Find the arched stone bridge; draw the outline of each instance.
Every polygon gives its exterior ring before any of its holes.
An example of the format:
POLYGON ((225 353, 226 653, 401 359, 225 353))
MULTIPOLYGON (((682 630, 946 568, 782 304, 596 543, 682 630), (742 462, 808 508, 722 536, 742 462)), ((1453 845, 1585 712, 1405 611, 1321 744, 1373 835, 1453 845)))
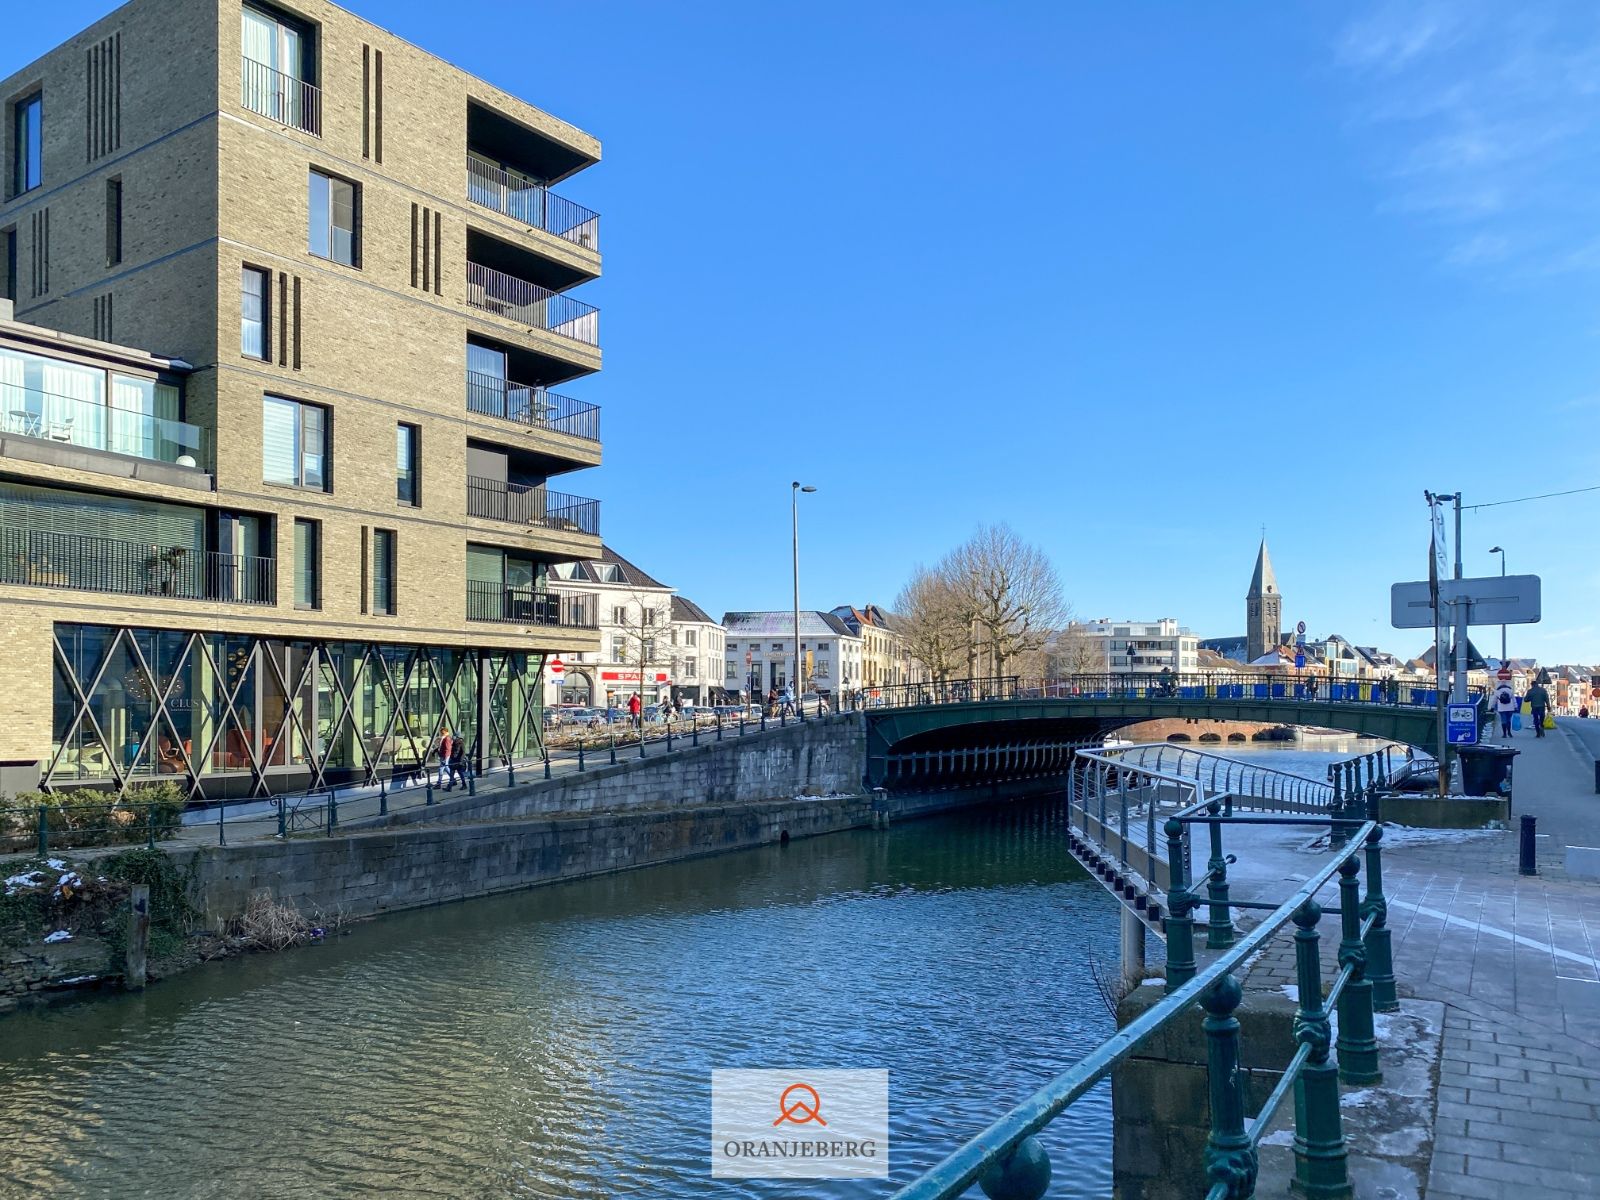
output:
MULTIPOLYGON (((1032 773, 1061 771, 1065 748, 1097 744, 1118 728, 1161 717, 1260 722, 1330 728, 1383 738, 1438 754, 1437 691, 1376 681, 1337 683, 1301 681, 1279 674, 1211 676, 1082 676, 1046 682, 1007 678, 881 688, 864 694, 866 773, 869 786, 893 788, 981 780, 995 771, 1032 773)), ((1473 696, 1483 718, 1483 696, 1473 696)))

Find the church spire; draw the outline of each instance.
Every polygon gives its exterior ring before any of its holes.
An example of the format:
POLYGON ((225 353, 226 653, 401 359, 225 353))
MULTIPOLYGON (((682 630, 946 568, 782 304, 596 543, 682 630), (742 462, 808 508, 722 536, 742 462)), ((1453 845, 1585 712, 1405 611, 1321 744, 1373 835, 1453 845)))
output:
POLYGON ((1261 541, 1249 592, 1247 598, 1253 599, 1278 592, 1278 587, 1266 542, 1264 536, 1261 541))

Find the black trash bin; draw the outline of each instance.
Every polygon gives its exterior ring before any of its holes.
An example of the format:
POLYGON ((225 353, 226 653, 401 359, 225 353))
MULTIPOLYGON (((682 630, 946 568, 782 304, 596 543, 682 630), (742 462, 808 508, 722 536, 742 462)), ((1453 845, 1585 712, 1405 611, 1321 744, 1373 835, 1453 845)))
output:
POLYGON ((1521 752, 1508 747, 1481 745, 1456 747, 1462 763, 1462 778, 1464 793, 1473 796, 1511 796, 1513 759, 1521 752))

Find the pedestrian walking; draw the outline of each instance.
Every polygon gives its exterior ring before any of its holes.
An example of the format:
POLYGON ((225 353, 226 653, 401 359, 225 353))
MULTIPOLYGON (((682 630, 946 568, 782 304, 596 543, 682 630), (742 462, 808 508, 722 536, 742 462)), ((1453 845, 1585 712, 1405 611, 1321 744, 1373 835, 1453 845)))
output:
POLYGON ((628 705, 631 723, 642 730, 642 720, 641 716, 643 705, 639 693, 635 692, 630 698, 628 705))
POLYGON ((438 777, 438 785, 442 787, 450 780, 450 760, 455 739, 452 731, 446 727, 438 742, 437 749, 439 758, 438 777))
POLYGON ((1541 738, 1545 736, 1545 723, 1546 712, 1549 706, 1549 694, 1542 684, 1536 681, 1526 694, 1525 699, 1531 711, 1536 737, 1541 738))
POLYGON ((453 742, 448 762, 449 766, 448 783, 444 790, 453 791, 458 779, 464 788, 468 782, 466 745, 464 737, 456 737, 453 742))
POLYGON ((1501 683, 1494 694, 1494 705, 1500 721, 1502 739, 1510 738, 1512 734, 1512 717, 1516 710, 1516 698, 1509 684, 1501 683))

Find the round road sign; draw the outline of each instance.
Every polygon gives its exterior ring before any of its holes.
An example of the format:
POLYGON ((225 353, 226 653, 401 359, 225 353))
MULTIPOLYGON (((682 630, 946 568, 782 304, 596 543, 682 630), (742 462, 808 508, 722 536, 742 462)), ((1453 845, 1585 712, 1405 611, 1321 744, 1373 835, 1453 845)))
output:
POLYGON ((1509 667, 1503 666, 1497 671, 1497 679, 1502 682, 1509 682, 1512 678, 1512 672, 1509 667))
POLYGON ((549 666, 550 673, 555 677, 560 677, 563 673, 565 668, 562 661, 559 657, 552 660, 549 666))
POLYGON ((1307 629, 1306 623, 1303 620, 1297 623, 1297 633, 1302 635, 1306 633, 1307 629))

